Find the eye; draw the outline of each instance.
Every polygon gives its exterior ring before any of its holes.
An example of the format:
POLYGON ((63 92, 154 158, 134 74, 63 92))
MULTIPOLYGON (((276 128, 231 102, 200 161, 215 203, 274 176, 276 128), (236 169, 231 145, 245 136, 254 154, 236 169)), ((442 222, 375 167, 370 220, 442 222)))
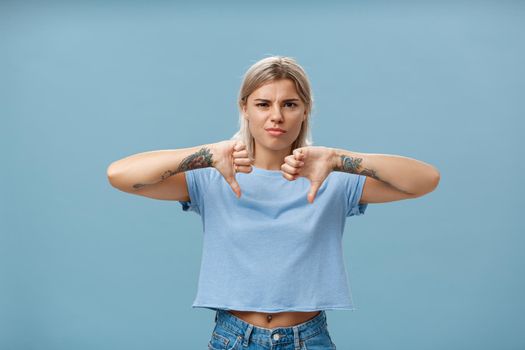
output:
POLYGON ((297 106, 297 104, 293 102, 288 102, 284 104, 288 105, 292 105, 292 108, 297 106))
POLYGON ((255 105, 258 106, 260 107, 263 106, 267 106, 267 103, 259 103, 255 105))

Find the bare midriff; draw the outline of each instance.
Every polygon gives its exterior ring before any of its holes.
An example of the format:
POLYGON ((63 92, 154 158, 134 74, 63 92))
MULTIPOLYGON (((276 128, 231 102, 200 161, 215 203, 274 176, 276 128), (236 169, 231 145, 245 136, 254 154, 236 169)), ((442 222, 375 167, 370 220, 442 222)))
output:
POLYGON ((270 313, 247 311, 229 310, 230 313, 246 322, 256 326, 265 328, 288 327, 294 326, 305 322, 313 318, 318 315, 321 311, 303 312, 290 312, 270 313))

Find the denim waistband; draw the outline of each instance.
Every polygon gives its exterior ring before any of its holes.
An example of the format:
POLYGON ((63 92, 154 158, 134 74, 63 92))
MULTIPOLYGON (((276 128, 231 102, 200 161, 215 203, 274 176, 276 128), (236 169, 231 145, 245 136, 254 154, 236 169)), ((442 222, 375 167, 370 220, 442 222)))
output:
POLYGON ((320 313, 308 321, 293 326, 269 328, 259 327, 244 321, 231 313, 227 310, 221 309, 217 309, 215 319, 217 324, 226 328, 237 335, 243 336, 246 346, 250 340, 263 344, 272 343, 273 345, 280 344, 294 343, 299 344, 299 340, 305 340, 316 335, 325 330, 327 326, 326 319, 326 314, 324 310, 320 310, 320 313))

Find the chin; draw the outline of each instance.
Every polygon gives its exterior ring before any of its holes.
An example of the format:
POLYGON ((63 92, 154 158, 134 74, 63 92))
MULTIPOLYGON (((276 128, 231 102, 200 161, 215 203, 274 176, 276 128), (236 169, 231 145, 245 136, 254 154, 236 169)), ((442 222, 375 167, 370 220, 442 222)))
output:
MULTIPOLYGON (((270 136, 266 135, 257 135, 260 137, 254 137, 255 139, 255 144, 259 144, 260 146, 273 151, 281 151, 284 149, 288 149, 292 146, 293 142, 293 141, 289 140, 286 138, 274 138, 270 136)), ((254 135, 252 132, 252 136, 254 135)))
POLYGON ((272 146, 266 147, 274 151, 280 151, 290 149, 291 145, 292 144, 284 144, 286 145, 278 146, 274 145, 272 146))

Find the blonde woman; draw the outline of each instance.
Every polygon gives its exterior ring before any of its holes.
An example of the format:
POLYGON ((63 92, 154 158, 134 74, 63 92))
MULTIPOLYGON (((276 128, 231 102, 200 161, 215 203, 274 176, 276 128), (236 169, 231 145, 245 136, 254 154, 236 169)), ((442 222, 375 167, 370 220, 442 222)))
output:
POLYGON ((245 74, 238 98, 240 129, 231 139, 187 148, 139 153, 114 162, 108 168, 108 179, 114 187, 126 192, 157 199, 180 201, 183 211, 192 211, 201 216, 203 224, 203 250, 197 295, 192 306, 215 310, 215 325, 208 344, 208 349, 271 349, 292 350, 336 349, 327 329, 326 310, 354 310, 345 269, 342 248, 342 236, 346 218, 364 214, 369 203, 380 203, 419 197, 434 190, 440 179, 439 171, 429 164, 410 158, 394 155, 360 153, 332 147, 313 146, 310 137, 310 116, 314 102, 305 70, 291 57, 273 56, 264 58, 252 65, 245 74))

